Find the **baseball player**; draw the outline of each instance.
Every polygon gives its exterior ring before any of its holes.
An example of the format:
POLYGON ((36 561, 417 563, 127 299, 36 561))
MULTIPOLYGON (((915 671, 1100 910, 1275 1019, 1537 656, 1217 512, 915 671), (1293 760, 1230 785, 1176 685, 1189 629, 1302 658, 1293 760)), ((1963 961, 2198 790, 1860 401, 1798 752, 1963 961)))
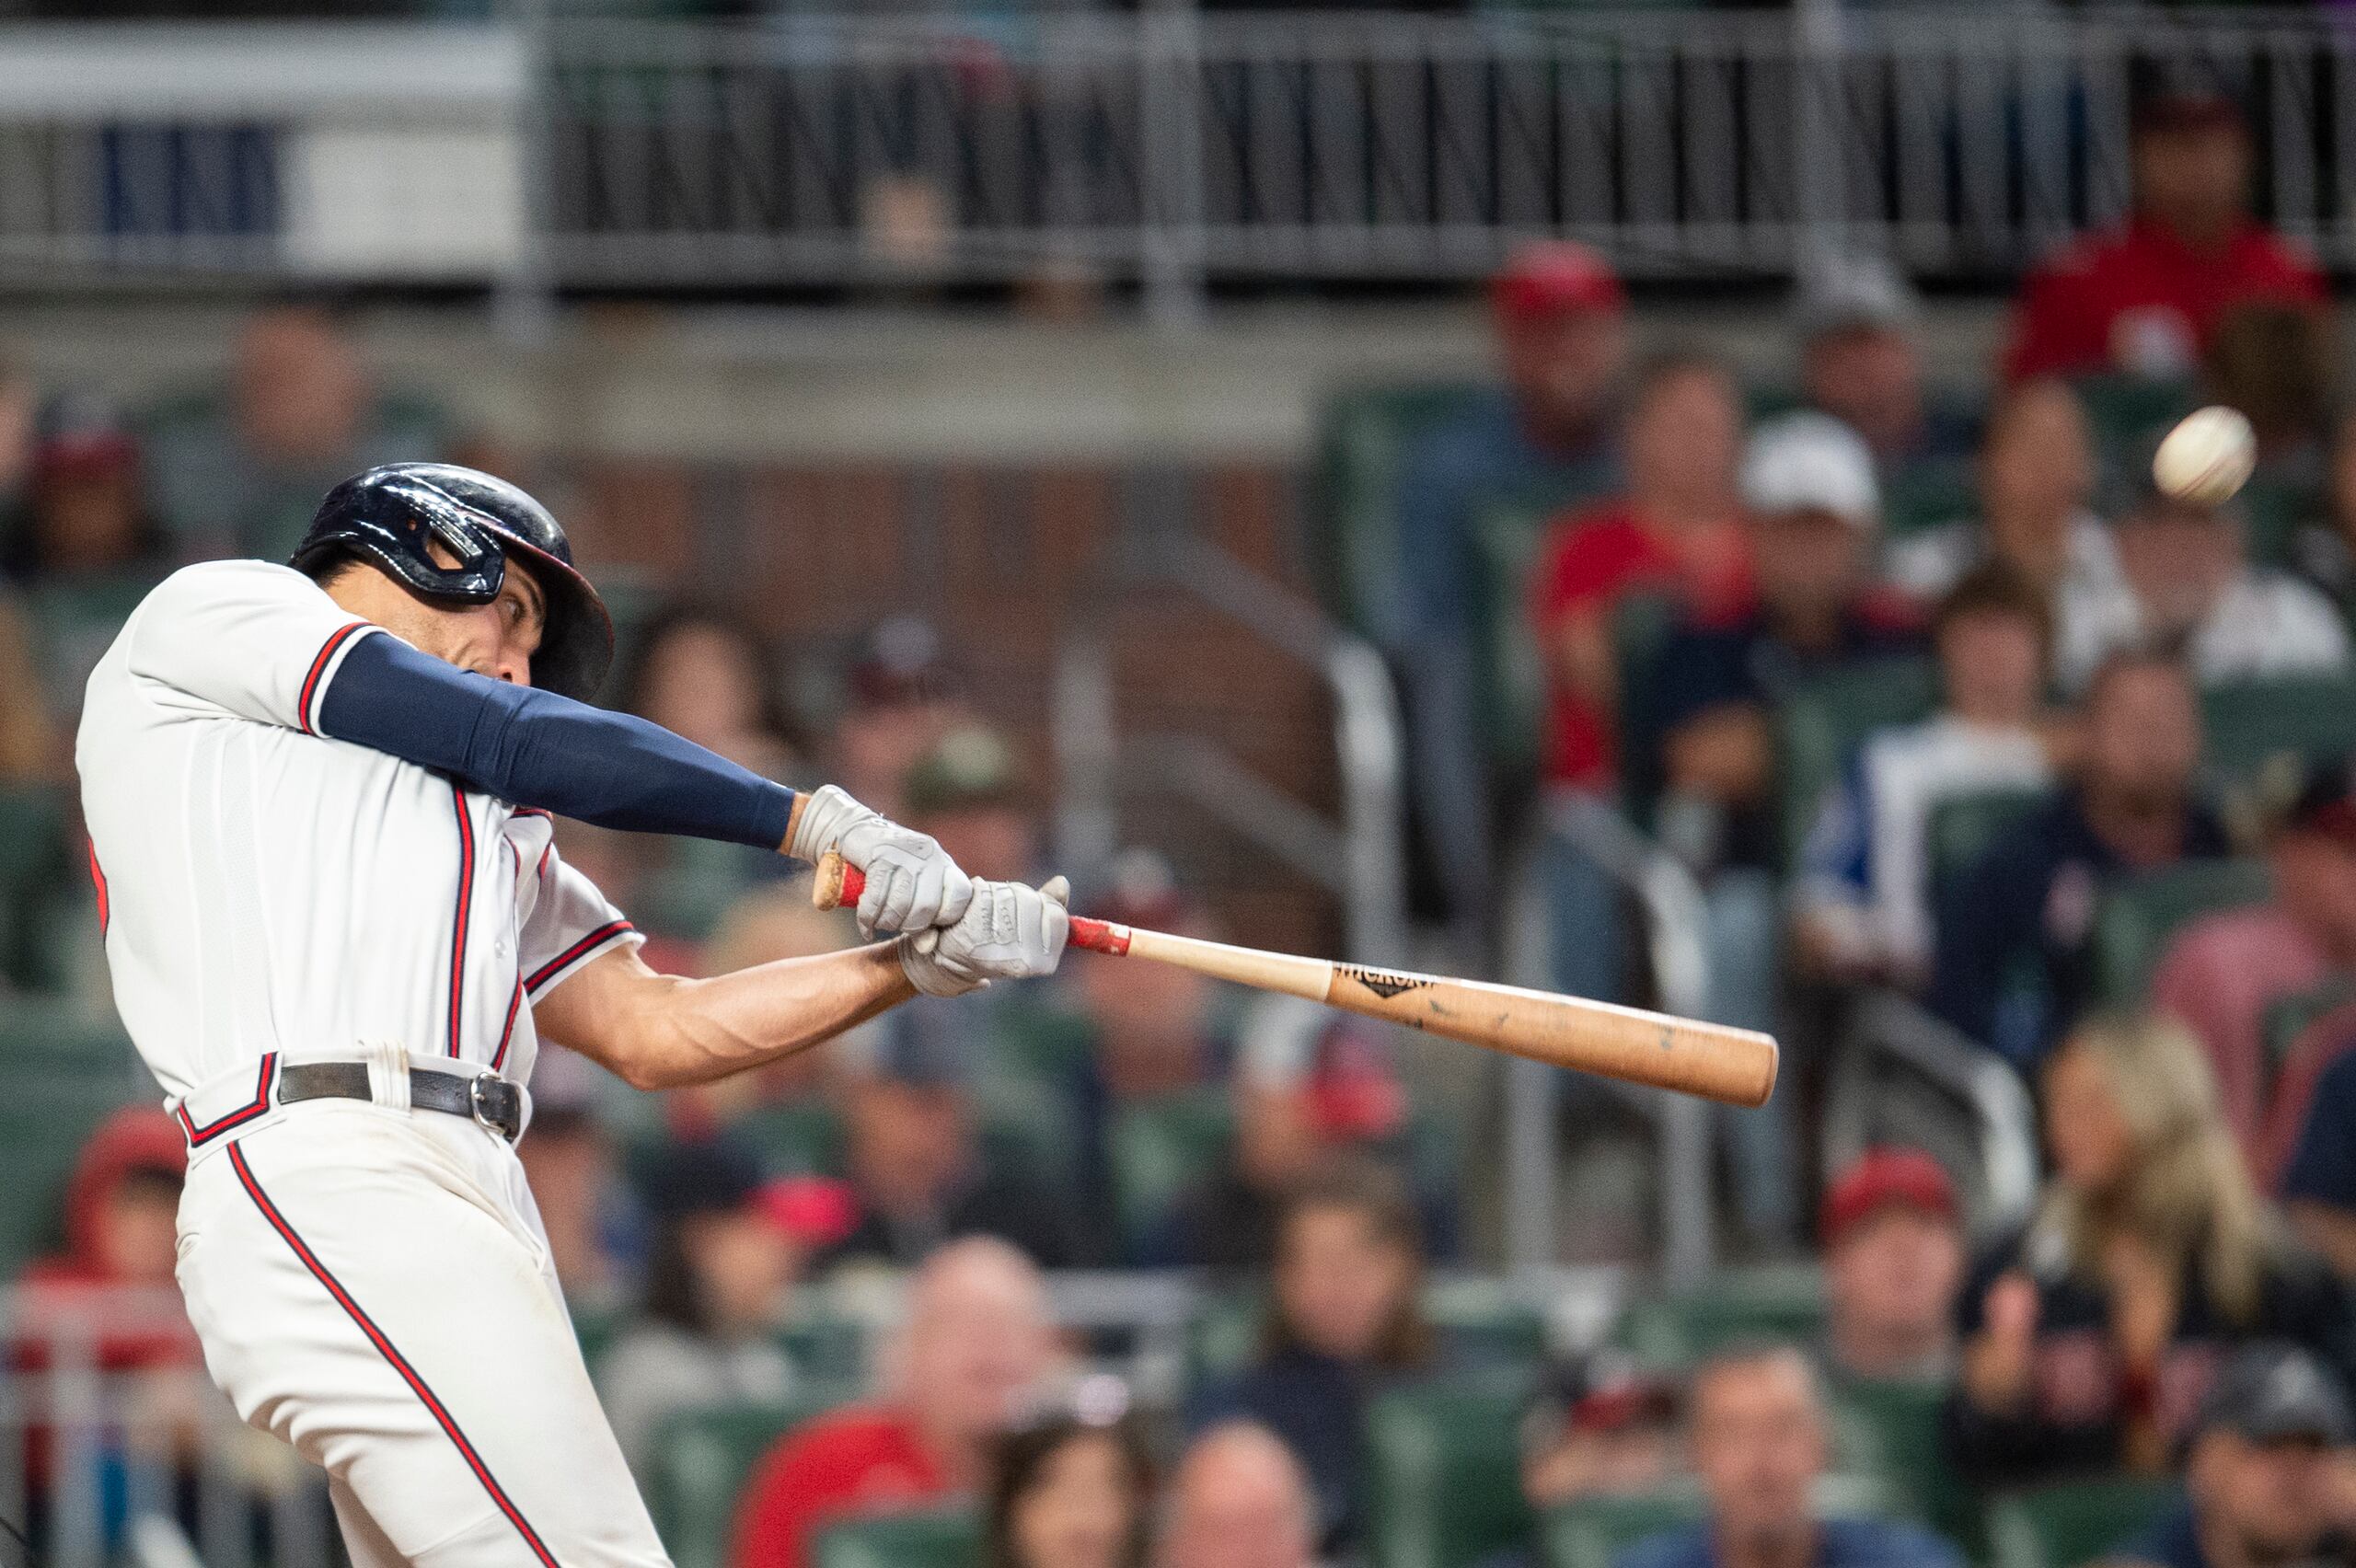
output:
POLYGON ((810 1046, 919 992, 947 996, 1055 969, 1066 935, 1063 892, 969 880, 931 838, 891 824, 834 788, 796 794, 645 722, 584 705, 611 656, 612 626, 552 516, 514 486, 455 466, 399 465, 369 470, 330 490, 291 565, 223 560, 176 572, 140 605, 90 678, 76 748, 102 926, 119 1010, 191 1147, 177 1273, 212 1374, 244 1416, 322 1466, 355 1564, 650 1564, 665 1559, 584 1371, 514 1144, 529 1120, 526 1084, 543 1030, 644 1090, 716 1079, 810 1046), (858 920, 877 944, 692 982, 651 971, 630 923, 551 847, 551 812, 618 828, 698 836, 813 858, 834 848, 868 875, 858 920))

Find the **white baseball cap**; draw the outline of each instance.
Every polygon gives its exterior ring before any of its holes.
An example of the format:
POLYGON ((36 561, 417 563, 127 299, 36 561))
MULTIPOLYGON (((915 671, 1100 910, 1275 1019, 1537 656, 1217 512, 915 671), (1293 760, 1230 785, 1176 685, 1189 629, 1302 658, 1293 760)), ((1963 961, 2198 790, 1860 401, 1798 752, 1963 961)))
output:
POLYGON ((1750 439, 1741 466, 1740 487, 1743 501, 1756 513, 1778 513, 1809 510, 1828 512, 1864 530, 1874 530, 1879 523, 1880 498, 1871 454, 1861 437, 1842 421, 1820 412, 1802 411, 1784 415, 1761 424, 1750 439))

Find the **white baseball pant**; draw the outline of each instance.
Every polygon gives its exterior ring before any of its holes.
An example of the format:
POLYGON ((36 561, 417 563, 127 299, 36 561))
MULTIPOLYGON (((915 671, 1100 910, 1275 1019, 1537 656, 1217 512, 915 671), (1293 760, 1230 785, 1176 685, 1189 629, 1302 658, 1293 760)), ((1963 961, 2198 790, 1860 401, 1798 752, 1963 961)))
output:
POLYGON ((211 1374, 248 1423, 277 1435, 328 1471, 336 1513, 356 1568, 637 1567, 668 1562, 591 1386, 520 1165, 497 1134, 460 1118, 349 1100, 289 1105, 237 1140, 196 1151, 179 1212, 178 1277, 211 1374))

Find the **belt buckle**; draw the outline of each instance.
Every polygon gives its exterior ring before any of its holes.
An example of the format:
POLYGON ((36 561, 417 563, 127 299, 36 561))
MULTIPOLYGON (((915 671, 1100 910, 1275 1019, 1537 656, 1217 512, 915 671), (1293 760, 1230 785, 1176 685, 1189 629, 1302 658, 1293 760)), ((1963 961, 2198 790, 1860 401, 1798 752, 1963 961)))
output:
POLYGON ((468 1082, 468 1101, 472 1118, 479 1124, 497 1133, 512 1144, 521 1133, 521 1113, 520 1096, 514 1085, 494 1073, 487 1071, 477 1075, 468 1082))

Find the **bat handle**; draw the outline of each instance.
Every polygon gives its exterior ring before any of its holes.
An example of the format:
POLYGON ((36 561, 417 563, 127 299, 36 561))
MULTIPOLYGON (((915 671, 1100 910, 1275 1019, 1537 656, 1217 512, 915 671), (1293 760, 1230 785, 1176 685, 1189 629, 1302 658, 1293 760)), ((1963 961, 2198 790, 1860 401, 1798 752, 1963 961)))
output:
MULTIPOLYGON (((813 887, 813 904, 821 910, 831 910, 847 905, 855 906, 865 888, 865 877, 858 868, 850 866, 838 852, 828 850, 817 860, 813 887)), ((1117 924, 1075 916, 1070 917, 1068 946, 1114 956, 1126 956, 1130 947, 1130 928, 1117 924)))

